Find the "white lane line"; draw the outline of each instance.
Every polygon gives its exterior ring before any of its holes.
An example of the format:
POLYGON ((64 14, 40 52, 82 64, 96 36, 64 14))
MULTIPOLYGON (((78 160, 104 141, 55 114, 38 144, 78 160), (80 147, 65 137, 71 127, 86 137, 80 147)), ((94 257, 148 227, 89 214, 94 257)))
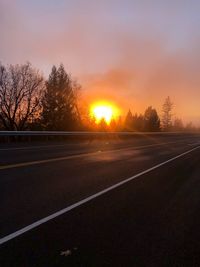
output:
POLYGON ((12 239, 13 239, 47 222, 55 218, 72 210, 96 198, 110 191, 127 183, 137 178, 154 170, 166 164, 184 156, 200 148, 200 146, 198 146, 194 148, 187 151, 167 160, 148 169, 137 174, 122 181, 92 195, 59 211, 48 216, 29 225, 19 230, 4 237, 0 239, 0 245, 5 243, 12 239))
POLYGON ((191 146, 198 145, 200 144, 200 142, 196 142, 194 143, 190 143, 187 145, 191 146))
POLYGON ((66 157, 60 157, 48 159, 32 161, 28 162, 24 162, 11 164, 5 165, 0 166, 0 170, 4 170, 8 169, 24 167, 41 164, 60 161, 73 159, 85 157, 95 155, 99 153, 99 152, 104 153, 116 152, 123 151, 136 150, 144 148, 160 146, 161 145, 166 145, 180 142, 182 141, 178 141, 176 142, 172 142, 153 144, 135 147, 119 148, 120 149, 107 150, 91 152, 79 154, 64 156, 66 157))

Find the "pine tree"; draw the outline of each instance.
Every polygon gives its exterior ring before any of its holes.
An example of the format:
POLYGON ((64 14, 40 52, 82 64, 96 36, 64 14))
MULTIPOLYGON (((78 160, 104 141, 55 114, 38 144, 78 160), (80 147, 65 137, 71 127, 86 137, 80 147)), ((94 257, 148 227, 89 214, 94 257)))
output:
POLYGON ((114 118, 112 118, 110 122, 110 126, 109 124, 110 128, 111 131, 116 131, 117 127, 117 126, 116 122, 114 118))
POLYGON ((43 109, 41 114, 43 125, 46 130, 70 130, 75 129, 80 121, 77 105, 77 95, 78 85, 71 79, 70 75, 66 73, 63 65, 61 64, 58 69, 53 65, 52 70, 46 83, 46 90, 44 96, 42 100, 42 105, 43 109))
POLYGON ((98 124, 98 130, 104 132, 108 130, 108 126, 105 120, 105 118, 102 118, 98 124))
POLYGON ((135 115, 133 117, 133 130, 136 131, 144 131, 144 117, 141 113, 139 116, 136 112, 135 115))
POLYGON ((125 129, 129 131, 133 130, 133 116, 131 110, 130 112, 130 108, 126 116, 124 124, 125 129))
POLYGON ((151 106, 147 108, 144 114, 144 130, 147 131, 151 131, 155 132, 156 131, 160 131, 160 120, 156 110, 155 109, 154 110, 151 106))
POLYGON ((184 125, 182 119, 178 118, 175 118, 173 125, 173 130, 176 131, 183 131, 184 129, 184 125))

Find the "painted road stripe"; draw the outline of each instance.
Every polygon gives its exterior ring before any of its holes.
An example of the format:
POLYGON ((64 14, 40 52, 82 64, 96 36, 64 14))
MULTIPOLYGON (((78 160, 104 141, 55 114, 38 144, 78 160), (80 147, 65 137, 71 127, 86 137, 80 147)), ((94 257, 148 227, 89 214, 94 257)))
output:
POLYGON ((194 143, 190 143, 187 145, 191 146, 198 145, 200 144, 200 142, 196 142, 194 143))
MULTIPOLYGON (((98 151, 85 153, 73 155, 69 155, 64 157, 60 157, 48 159, 32 161, 28 162, 17 163, 13 164, 4 165, 0 166, 0 170, 4 170, 8 169, 24 167, 41 164, 55 162, 73 159, 85 157, 89 156, 96 155, 99 153, 106 153, 122 151, 134 150, 145 148, 158 146, 162 145, 166 145, 176 143, 178 142, 166 142, 168 143, 163 143, 153 144, 135 147, 121 148, 117 149, 109 150, 98 151)), ((181 140, 180 142, 182 142, 181 140)))
POLYGON ((55 218, 72 210, 96 198, 104 194, 133 180, 156 169, 166 164, 184 156, 200 148, 200 146, 198 146, 178 155, 161 163, 154 166, 131 177, 126 179, 107 188, 84 199, 65 208, 42 219, 35 222, 19 230, 4 237, 0 239, 0 245, 5 243, 37 227, 55 218))
POLYGON ((35 165, 47 163, 61 161, 71 159, 79 158, 85 156, 98 154, 100 152, 92 152, 90 153, 86 153, 75 155, 68 156, 55 158, 42 160, 33 161, 29 162, 25 162, 13 164, 6 165, 0 166, 0 170, 10 169, 15 168, 23 167, 35 165))

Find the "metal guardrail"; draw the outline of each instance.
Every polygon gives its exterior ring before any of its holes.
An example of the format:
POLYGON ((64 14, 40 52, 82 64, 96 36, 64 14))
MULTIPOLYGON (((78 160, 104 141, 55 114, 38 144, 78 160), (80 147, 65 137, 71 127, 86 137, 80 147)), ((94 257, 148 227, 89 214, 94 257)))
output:
POLYGON ((78 136, 97 135, 142 135, 164 135, 183 134, 195 134, 191 132, 186 133, 188 132, 102 132, 78 131, 0 131, 0 136, 4 137, 15 136, 78 136))

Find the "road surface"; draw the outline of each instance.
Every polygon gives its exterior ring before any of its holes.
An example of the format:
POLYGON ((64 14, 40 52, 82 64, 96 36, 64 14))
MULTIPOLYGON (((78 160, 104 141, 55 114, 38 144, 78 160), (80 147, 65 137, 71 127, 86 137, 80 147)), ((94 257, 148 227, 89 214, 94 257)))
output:
POLYGON ((171 136, 151 136, 147 135, 125 139, 118 138, 103 140, 91 140, 80 143, 41 143, 19 144, 0 144, 0 266, 26 267, 39 266, 45 267, 68 266, 92 267, 117 266, 200 266, 200 167, 200 135, 175 134, 171 136))

